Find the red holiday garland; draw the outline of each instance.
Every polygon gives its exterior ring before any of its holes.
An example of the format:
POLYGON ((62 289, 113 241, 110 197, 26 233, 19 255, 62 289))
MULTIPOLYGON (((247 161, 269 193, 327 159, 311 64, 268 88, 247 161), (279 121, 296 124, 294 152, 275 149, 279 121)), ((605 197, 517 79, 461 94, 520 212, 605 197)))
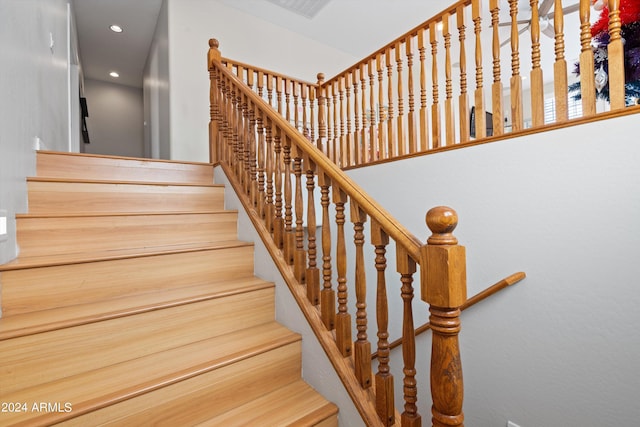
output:
MULTIPOLYGON (((640 0, 621 0, 619 10, 620 8, 620 14, 621 24, 623 25, 635 22, 640 20, 640 0)), ((592 38, 593 37, 604 32, 608 32, 609 18, 609 14, 608 7, 604 6, 598 19, 591 27, 592 38)))

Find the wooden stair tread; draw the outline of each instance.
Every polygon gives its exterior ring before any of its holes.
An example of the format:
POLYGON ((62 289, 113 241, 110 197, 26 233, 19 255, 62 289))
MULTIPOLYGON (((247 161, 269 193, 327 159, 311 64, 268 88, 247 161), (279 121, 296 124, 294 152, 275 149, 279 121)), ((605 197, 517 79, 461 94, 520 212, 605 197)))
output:
POLYGON ((190 378, 300 340, 300 336, 273 322, 234 332, 224 335, 108 366, 102 368, 21 390, 5 395, 0 394, 3 401, 22 402, 43 402, 51 401, 53 395, 58 402, 69 402, 74 409, 70 412, 55 412, 44 414, 36 413, 0 414, 0 424, 13 425, 14 422, 31 422, 35 425, 48 425, 92 411, 190 378))
POLYGON ((105 184, 128 185, 148 186, 169 187, 203 187, 224 188, 224 185, 211 183, 190 183, 167 181, 138 181, 116 180, 89 179, 75 178, 69 178, 47 177, 38 176, 36 177, 27 177, 27 182, 58 183, 91 184, 105 184))
POLYGON ((132 161, 140 161, 146 163, 174 164, 181 165, 212 166, 212 164, 207 162, 190 161, 182 160, 159 159, 142 157, 133 157, 102 154, 88 153, 66 152, 62 151, 38 150, 38 154, 83 158, 93 158, 117 160, 132 161))
POLYGON ((198 427, 230 426, 292 426, 312 426, 328 418, 337 414, 338 410, 335 405, 327 401, 307 384, 302 379, 243 405, 205 422, 198 424, 198 427))
POLYGON ((219 214, 224 214, 237 213, 237 209, 213 209, 209 210, 187 211, 155 211, 111 212, 75 212, 63 213, 55 212, 49 213, 45 212, 41 213, 24 213, 15 215, 16 219, 56 218, 80 218, 103 217, 137 216, 158 216, 181 215, 196 215, 219 214))
POLYGON ((103 251, 55 254, 48 256, 20 257, 6 264, 0 265, 0 272, 5 271, 63 265, 105 261, 130 258, 178 253, 212 250, 229 248, 253 246, 253 243, 249 243, 236 240, 231 241, 211 242, 207 244, 201 243, 189 243, 177 245, 145 247, 103 251))
POLYGON ((265 281, 256 277, 250 277, 178 288, 174 288, 161 291, 149 291, 121 297, 102 300, 98 302, 75 305, 21 314, 0 318, 0 341, 17 337, 29 335, 101 321, 179 305, 187 304, 208 299, 219 298, 266 288, 273 287, 273 283, 265 281))

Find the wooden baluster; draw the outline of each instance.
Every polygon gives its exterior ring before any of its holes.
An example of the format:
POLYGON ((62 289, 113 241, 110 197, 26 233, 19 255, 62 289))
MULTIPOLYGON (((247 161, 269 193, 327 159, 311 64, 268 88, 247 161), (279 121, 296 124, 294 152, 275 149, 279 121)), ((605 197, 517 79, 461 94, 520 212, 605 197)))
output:
POLYGON ((257 92, 260 97, 264 99, 264 72, 262 71, 258 71, 257 82, 257 92))
POLYGON ((593 50, 591 46, 590 13, 590 0, 580 0, 580 40, 581 46, 580 61, 580 81, 582 104, 582 112, 584 117, 594 116, 596 112, 595 101, 595 84, 594 77, 595 73, 594 66, 594 57, 593 50))
POLYGON ((228 163, 230 162, 229 151, 229 139, 227 138, 228 130, 228 102, 226 82, 226 78, 220 73, 219 74, 218 86, 219 84, 220 104, 219 124, 220 132, 220 138, 221 146, 220 150, 222 159, 228 163))
POLYGON ((333 83, 326 86, 326 95, 327 123, 327 139, 326 154, 331 160, 335 162, 333 147, 334 147, 335 143, 333 140, 333 126, 334 122, 332 112, 333 83))
MULTIPOLYGON (((518 131, 523 129, 524 125, 522 107, 522 79, 520 75, 519 44, 519 33, 517 21, 518 3, 519 0, 509 0, 511 21, 511 54, 512 76, 510 80, 511 117, 513 131, 518 131)), ((479 111, 476 115, 478 118, 479 111)))
POLYGON ((404 126, 403 119, 404 109, 403 88, 402 69, 401 43, 399 41, 395 46, 395 54, 397 66, 397 87, 398 95, 397 97, 398 101, 397 132, 397 139, 398 155, 404 155, 406 152, 404 141, 404 126))
POLYGON ((219 97, 218 99, 219 90, 216 90, 217 86, 217 72, 214 64, 219 64, 221 57, 220 51, 218 50, 219 42, 215 39, 209 39, 209 49, 207 57, 207 63, 210 81, 210 111, 209 134, 209 159, 210 163, 216 163, 219 159, 219 150, 218 137, 219 129, 218 125, 219 107, 219 97))
POLYGON ((258 134, 256 111, 256 107, 252 101, 249 104, 250 139, 249 163, 250 165, 249 173, 250 177, 249 184, 249 193, 251 204, 254 208, 257 206, 258 186, 257 179, 257 163, 258 141, 257 132, 258 134))
POLYGON ((241 93, 242 107, 243 139, 244 143, 243 145, 244 151, 243 155, 244 165, 244 170, 242 175, 245 194, 250 195, 250 182, 251 176, 250 172, 251 166, 250 162, 252 141, 250 131, 250 120, 248 104, 248 97, 241 93))
POLYGON ((445 125, 446 145, 453 145, 455 142, 455 124, 454 109, 452 97, 452 74, 451 51, 450 13, 444 14, 442 19, 443 25, 443 33, 445 49, 445 79, 446 84, 445 115, 445 125))
POLYGON ((364 224, 368 216, 352 199, 350 215, 351 221, 354 225, 354 242, 356 250, 355 269, 356 315, 356 320, 357 338, 354 344, 354 356, 355 374, 361 387, 366 388, 372 386, 371 379, 372 372, 371 367, 371 345, 368 340, 367 331, 366 290, 367 286, 366 281, 364 254, 363 246, 365 241, 364 232, 364 224))
POLYGON ((340 165, 340 141, 341 135, 339 132, 339 123, 341 118, 338 114, 339 89, 339 85, 338 81, 334 81, 332 88, 333 88, 333 113, 334 131, 334 135, 332 151, 332 160, 336 165, 340 165))
POLYGON ((346 167, 346 140, 345 124, 346 120, 345 115, 345 98, 344 94, 345 90, 345 76, 341 76, 338 80, 339 88, 339 98, 340 130, 339 147, 338 151, 339 155, 339 160, 337 164, 341 167, 346 167))
POLYGON ((476 76, 476 87, 474 96, 475 100, 475 130, 476 138, 484 138, 486 135, 486 121, 484 95, 483 82, 482 48, 481 31, 482 20, 481 15, 481 9, 480 0, 473 0, 472 5, 472 16, 474 24, 475 42, 475 54, 476 76))
POLYGON ((347 285, 347 262, 345 232, 344 226, 345 222, 345 204, 347 201, 347 195, 338 187, 334 184, 332 190, 333 201, 335 205, 337 230, 336 254, 337 276, 337 288, 338 310, 336 317, 336 344, 339 350, 344 357, 350 356, 352 352, 351 323, 351 316, 348 312, 347 304, 348 300, 347 285))
POLYGON ((385 273, 387 265, 386 256, 386 247, 389 243, 389 237, 375 220, 371 221, 371 242, 375 247, 375 265, 377 272, 376 315, 378 332, 377 337, 378 370, 375 376, 376 408, 378 415, 385 426, 392 426, 395 422, 394 385, 389 363, 390 356, 388 324, 389 320, 389 315, 385 273))
POLYGON ((328 156, 327 146, 324 143, 327 138, 327 118, 326 114, 327 110, 326 105, 326 90, 324 84, 324 79, 325 77, 323 73, 317 73, 317 92, 318 114, 318 133, 317 148, 328 156))
POLYGON ((291 179, 291 141, 289 137, 285 135, 283 147, 283 163, 284 169, 283 173, 284 179, 284 223, 283 227, 284 231, 282 242, 283 255, 288 264, 292 265, 294 261, 295 236, 292 225, 293 221, 293 211, 292 207, 293 199, 293 195, 291 179))
POLYGON ((389 158, 395 157, 399 154, 398 147, 398 141, 396 137, 394 115, 393 88, 393 76, 392 53, 391 48, 388 48, 385 55, 387 72, 387 91, 388 113, 388 122, 387 126, 389 150, 389 158))
POLYGON ((464 417, 462 412, 463 392, 463 381, 458 336, 460 329, 460 307, 466 302, 466 272, 465 247, 457 245, 457 240, 452 233, 457 225, 458 217, 454 210, 446 207, 432 208, 427 214, 426 222, 433 234, 428 239, 428 244, 422 247, 421 290, 422 299, 430 305, 430 322, 432 331, 431 388, 433 402, 432 411, 433 427, 444 427, 463 426, 464 417))
POLYGON ((305 134, 305 125, 304 122, 301 128, 300 124, 300 119, 299 108, 300 96, 301 84, 297 82, 292 82, 293 99, 294 113, 294 127, 304 135, 308 138, 308 135, 305 134))
POLYGON ((362 124, 361 141, 359 145, 360 159, 360 163, 367 163, 371 160, 369 157, 366 126, 370 126, 370 120, 367 111, 366 86, 366 79, 365 64, 361 62, 359 69, 362 96, 361 103, 362 124))
POLYGON ((302 93, 303 117, 303 126, 305 126, 309 140, 313 142, 316 141, 316 123, 315 119, 316 117, 315 113, 316 91, 316 87, 304 84, 305 91, 304 89, 302 93), (309 111, 308 116, 306 107, 307 103, 307 95, 308 97, 309 107, 309 111))
POLYGON ((263 111, 258 111, 257 121, 258 125, 258 138, 257 161, 257 208, 259 217, 263 219, 265 218, 265 205, 266 203, 265 196, 265 137, 264 133, 265 129, 263 111))
POLYGON ((493 129, 494 135, 500 135, 504 132, 503 128, 504 124, 503 117, 503 86, 501 78, 500 56, 499 23, 499 13, 500 9, 498 4, 498 0, 491 0, 490 5, 491 19, 493 32, 492 37, 493 71, 492 98, 493 112, 493 129))
POLYGON ((291 119, 292 115, 291 110, 291 98, 292 84, 293 82, 289 79, 284 79, 283 82, 285 97, 285 105, 284 112, 285 110, 284 116, 287 122, 291 124, 291 119))
POLYGON ((531 35, 532 51, 532 69, 530 74, 531 80, 531 98, 532 120, 532 127, 538 127, 544 125, 544 89, 543 72, 541 66, 540 36, 539 13, 539 0, 530 0, 530 5, 532 10, 530 31, 531 35))
MULTIPOLYGON (((236 65, 235 68, 235 73, 238 78, 242 81, 244 81, 244 67, 240 65, 236 65)), ((232 67, 234 66, 231 63, 232 67)), ((233 69, 232 70, 233 72, 233 69)))
POLYGON ((273 107, 273 77, 269 74, 267 72, 266 76, 267 84, 267 98, 269 105, 273 107))
POLYGON ((370 128, 369 126, 370 136, 370 145, 369 143, 370 151, 370 161, 379 160, 381 150, 376 137, 376 126, 378 119, 377 114, 378 106, 376 102, 374 86, 375 86, 375 74, 374 65, 375 63, 373 57, 367 62, 369 77, 369 101, 371 113, 370 128))
POLYGON ((378 94, 377 98, 379 104, 380 114, 377 131, 378 135, 378 144, 380 151, 380 158, 386 158, 390 157, 390 148, 386 140, 387 133, 386 130, 386 125, 388 122, 388 108, 384 105, 383 72, 382 53, 378 53, 376 56, 376 68, 378 80, 378 94))
POLYGON ((304 239, 303 218, 304 212, 302 182, 302 158, 303 152, 298 146, 294 146, 294 172, 296 185, 295 188, 295 214, 296 218, 295 239, 295 244, 293 257, 294 259, 294 275, 299 283, 305 283, 306 261, 306 253, 304 247, 304 239))
POLYGON ((306 173, 307 180, 306 184, 308 193, 307 202, 307 221, 308 243, 308 267, 305 274, 307 289, 307 297, 313 306, 320 304, 320 279, 319 275, 320 271, 317 267, 317 248, 316 239, 317 227, 316 223, 315 192, 315 187, 314 178, 316 169, 316 165, 307 157, 305 157, 306 173))
POLYGON ((567 65, 564 55, 565 51, 564 36, 564 17, 562 11, 562 0, 555 0, 554 13, 555 45, 555 56, 556 60, 554 64, 554 85, 555 101, 556 123, 564 122, 568 120, 568 86, 567 65))
POLYGON ((431 22, 429 26, 430 39, 432 58, 432 94, 433 102, 431 110, 432 118, 432 123, 431 127, 433 148, 441 147, 441 133, 440 120, 439 97, 438 67, 437 58, 436 22, 431 22))
POLYGON ((274 193, 274 165, 273 156, 274 158, 273 149, 273 124, 270 118, 266 116, 267 120, 266 133, 266 150, 265 154, 266 158, 266 202, 264 216, 265 214, 265 226, 269 232, 273 232, 274 205, 273 201, 274 193))
POLYGON ((236 149, 235 142, 233 135, 234 129, 234 111, 233 104, 234 100, 232 87, 228 78, 225 78, 226 96, 226 105, 227 111, 226 118, 227 120, 225 137, 228 142, 228 156, 232 172, 236 175, 236 159, 234 151, 236 149))
POLYGON ((429 137, 427 111, 427 95, 426 72, 425 62, 426 58, 426 50, 424 36, 426 30, 421 27, 418 31, 418 46, 420 66, 420 146, 420 151, 429 151, 429 137))
POLYGON ((610 105, 612 110, 621 109, 625 107, 625 81, 624 58, 624 45, 621 36, 620 0, 608 0, 609 18, 609 27, 610 41, 608 45, 608 57, 609 65, 608 67, 609 79, 610 105))
POLYGON ((408 254, 405 248, 401 246, 397 246, 397 270, 401 275, 401 294, 403 302, 402 349, 404 366, 403 370, 404 374, 403 386, 404 404, 404 411, 401 415, 401 422, 403 427, 406 426, 417 427, 421 426, 421 417, 417 411, 417 388, 415 364, 415 330, 413 318, 412 303, 414 294, 413 283, 413 276, 416 271, 416 263, 408 254))
POLYGON ((405 51, 407 58, 408 80, 408 114, 407 118, 408 148, 408 153, 414 153, 417 151, 416 130, 414 99, 414 88, 413 65, 413 60, 412 37, 408 35, 405 41, 405 51))
POLYGON ((329 191, 331 184, 331 180, 323 172, 319 171, 318 176, 319 185, 321 189, 322 223, 323 287, 321 294, 321 317, 325 327, 329 330, 335 329, 336 312, 335 307, 336 296, 335 291, 332 287, 331 238, 329 207, 330 202, 329 191))
POLYGON ((280 115, 280 116, 284 117, 285 116, 284 112, 283 103, 283 78, 280 76, 276 76, 276 84, 277 106, 277 110, 280 115))
POLYGON ((242 143, 239 128, 241 120, 241 107, 239 104, 239 98, 237 92, 236 86, 232 84, 231 86, 232 108, 232 132, 234 159, 234 172, 236 176, 240 181, 242 180, 241 175, 243 161, 242 156, 243 151, 241 147, 242 143))
POLYGON ((465 142, 469 140, 469 113, 467 89, 466 53, 466 37, 465 14, 465 9, 462 5, 457 7, 456 12, 457 25, 459 34, 459 57, 460 79, 459 112, 459 120, 460 142, 465 142))
POLYGON ((351 97, 352 75, 349 71, 345 76, 344 79, 346 86, 346 128, 345 151, 344 149, 345 155, 344 166, 352 166, 352 157, 353 143, 351 127, 351 97))
POLYGON ((275 191, 274 210, 273 233, 274 242, 278 248, 283 249, 284 245, 284 229, 283 206, 283 175, 282 168, 283 164, 282 153, 282 129, 276 126, 275 125, 274 150, 274 181, 275 191))
POLYGON ((360 82, 357 74, 358 68, 354 68, 351 72, 351 77, 353 82, 354 96, 353 102, 354 108, 354 133, 353 152, 352 161, 354 165, 358 165, 362 164, 361 147, 361 142, 360 137, 362 133, 362 130, 360 118, 360 108, 361 104, 359 94, 360 82))

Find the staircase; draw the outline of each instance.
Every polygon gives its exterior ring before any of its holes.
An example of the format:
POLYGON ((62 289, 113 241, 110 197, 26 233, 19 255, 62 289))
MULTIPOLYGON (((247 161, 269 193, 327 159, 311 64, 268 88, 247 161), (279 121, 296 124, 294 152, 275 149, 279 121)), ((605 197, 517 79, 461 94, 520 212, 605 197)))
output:
POLYGON ((0 267, 3 315, 0 324, 0 425, 136 426, 149 425, 186 426, 338 426, 336 406, 322 398, 301 379, 301 337, 274 322, 274 285, 253 276, 253 246, 236 240, 237 212, 223 210, 223 187, 213 184, 212 165, 46 152, 37 153, 37 177, 28 179, 29 213, 17 217, 17 236, 20 247, 20 258, 0 267))

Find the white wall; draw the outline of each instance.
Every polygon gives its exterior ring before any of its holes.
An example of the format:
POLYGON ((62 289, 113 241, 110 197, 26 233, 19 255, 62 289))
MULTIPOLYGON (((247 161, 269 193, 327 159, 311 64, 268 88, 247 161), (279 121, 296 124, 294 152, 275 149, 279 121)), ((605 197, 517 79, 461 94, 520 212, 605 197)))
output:
POLYGON ((68 77, 67 0, 32 0, 26 1, 0 0, 0 68, 2 76, 0 80, 0 180, 0 209, 8 212, 8 234, 6 240, 0 240, 0 264, 14 258, 17 252, 15 237, 15 213, 27 212, 26 186, 25 177, 35 173, 35 138, 39 138, 44 149, 67 151, 69 146, 68 113, 68 77), (54 45, 50 49, 51 39, 54 45))
POLYGON ((86 153, 124 156, 139 157, 144 156, 143 137, 143 89, 92 79, 85 79, 84 92, 86 98, 89 116, 86 120, 91 143, 83 145, 86 153))
POLYGON ((208 161, 209 84, 206 60, 209 38, 217 38, 220 42, 220 48, 223 56, 315 82, 317 72, 323 72, 330 77, 355 62, 356 58, 297 34, 224 5, 220 1, 200 0, 167 0, 169 8, 170 84, 171 138, 171 158, 181 160, 208 161))
POLYGON ((170 159, 170 131, 171 127, 170 118, 169 83, 169 43, 168 39, 169 29, 168 9, 166 0, 161 7, 152 43, 147 60, 143 77, 145 136, 145 153, 147 157, 170 159))
MULTIPOLYGON (((465 388, 466 425, 477 427, 505 426, 508 418, 522 427, 562 426, 589 427, 635 425, 640 416, 636 399, 640 392, 640 324, 638 288, 640 241, 640 171, 637 164, 640 152, 636 136, 640 129, 636 115, 397 162, 349 171, 349 175, 404 225, 423 240, 429 235, 423 217, 430 207, 447 204, 457 210, 461 222, 455 233, 467 250, 469 297, 507 275, 521 270, 527 272, 526 280, 496 295, 463 313, 461 340, 465 388)), ((426 356, 416 364, 421 371, 419 401, 422 417, 429 416, 426 368, 426 356)), ((418 353, 428 354, 429 335, 418 340, 418 353)))
POLYGON ((262 279, 274 282, 276 286, 276 320, 291 330, 302 335, 302 373, 304 380, 328 400, 336 404, 339 408, 339 422, 342 427, 356 427, 365 425, 314 334, 269 254, 260 237, 257 233, 238 198, 226 178, 221 168, 217 167, 215 171, 215 182, 225 184, 225 208, 238 210, 238 225, 239 239, 243 241, 255 242, 255 274, 262 279))

